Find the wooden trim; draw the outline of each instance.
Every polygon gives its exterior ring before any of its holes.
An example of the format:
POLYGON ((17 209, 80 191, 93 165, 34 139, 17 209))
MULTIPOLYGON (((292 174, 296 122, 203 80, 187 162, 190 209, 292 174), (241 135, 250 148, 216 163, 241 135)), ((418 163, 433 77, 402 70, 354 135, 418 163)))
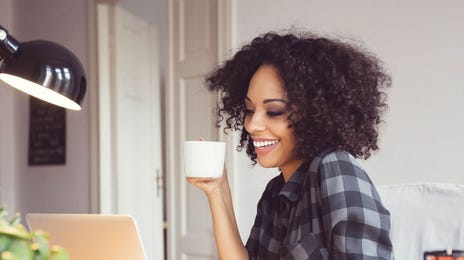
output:
POLYGON ((98 139, 98 155, 97 170, 99 179, 98 188, 99 213, 110 214, 115 213, 115 190, 116 188, 112 178, 113 160, 115 157, 112 147, 114 139, 111 129, 113 121, 112 118, 112 96, 110 88, 112 80, 111 50, 110 46, 111 38, 111 23, 113 12, 113 3, 99 2, 96 7, 97 26, 98 30, 97 37, 97 49, 99 50, 96 56, 98 59, 98 105, 99 117, 98 119, 99 127, 97 131, 98 139))
POLYGON ((229 58, 232 54, 232 50, 231 50, 233 34, 232 19, 232 11, 233 9, 232 0, 223 0, 218 2, 218 56, 219 62, 223 62, 229 58))
POLYGON ((87 77, 90 119, 90 213, 100 213, 99 186, 99 140, 99 111, 98 107, 99 103, 98 96, 98 61, 97 57, 98 53, 97 16, 97 5, 95 0, 88 0, 88 62, 87 66, 88 68, 87 77))
MULTIPOLYGON (((233 8, 232 0, 223 0, 218 2, 218 40, 217 38, 218 46, 218 63, 223 63, 232 56, 232 52, 233 26, 232 20, 233 8)), ((226 165, 230 182, 233 201, 238 201, 238 199, 234 187, 237 187, 236 183, 238 174, 235 173, 235 165, 237 165, 237 157, 235 148, 237 145, 239 139, 236 138, 236 132, 230 132, 229 134, 225 134, 223 130, 226 124, 222 121, 219 130, 219 138, 227 143, 226 165)))
POLYGON ((167 229, 167 244, 168 246, 166 254, 168 259, 174 259, 178 252, 176 247, 177 243, 176 215, 171 213, 176 211, 176 198, 177 194, 176 187, 176 179, 175 172, 176 164, 174 160, 175 156, 175 150, 171 145, 175 143, 175 127, 173 118, 175 117, 174 98, 174 76, 173 65, 175 61, 174 50, 174 35, 175 5, 174 1, 167 1, 167 37, 166 52, 167 52, 165 64, 166 64, 165 76, 166 80, 165 95, 165 119, 166 144, 165 149, 166 161, 165 165, 166 171, 166 193, 167 220, 168 224, 167 229))

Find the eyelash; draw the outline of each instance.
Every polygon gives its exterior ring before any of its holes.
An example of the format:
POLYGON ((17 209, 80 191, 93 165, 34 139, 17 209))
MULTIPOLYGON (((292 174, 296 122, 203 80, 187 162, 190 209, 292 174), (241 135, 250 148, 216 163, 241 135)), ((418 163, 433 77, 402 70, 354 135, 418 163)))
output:
MULTIPOLYGON (((267 111, 266 114, 270 117, 275 117, 283 115, 285 113, 282 111, 267 111)), ((254 113, 254 111, 249 109, 244 109, 244 115, 246 116, 250 114, 254 113)))
POLYGON ((275 117, 283 115, 285 113, 282 111, 268 111, 267 114, 268 115, 271 117, 275 117))

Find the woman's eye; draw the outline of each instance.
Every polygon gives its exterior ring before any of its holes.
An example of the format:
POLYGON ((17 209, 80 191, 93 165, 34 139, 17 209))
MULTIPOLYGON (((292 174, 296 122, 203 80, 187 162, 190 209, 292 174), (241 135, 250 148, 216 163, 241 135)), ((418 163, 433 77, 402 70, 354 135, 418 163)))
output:
POLYGON ((271 117, 275 117, 280 116, 284 114, 284 111, 269 111, 268 110, 267 115, 271 117))

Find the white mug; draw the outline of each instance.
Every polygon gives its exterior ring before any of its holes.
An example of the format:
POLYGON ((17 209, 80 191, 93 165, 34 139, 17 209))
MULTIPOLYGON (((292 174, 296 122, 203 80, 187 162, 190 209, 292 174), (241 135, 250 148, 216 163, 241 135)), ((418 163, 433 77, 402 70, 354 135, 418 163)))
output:
POLYGON ((224 166, 226 145, 225 142, 205 141, 184 141, 184 173, 186 177, 213 178, 217 178, 222 176, 224 166))

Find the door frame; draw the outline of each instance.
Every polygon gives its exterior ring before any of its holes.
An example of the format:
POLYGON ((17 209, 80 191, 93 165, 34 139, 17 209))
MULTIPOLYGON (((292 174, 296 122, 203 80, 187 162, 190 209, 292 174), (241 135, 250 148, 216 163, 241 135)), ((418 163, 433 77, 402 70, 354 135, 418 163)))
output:
POLYGON ((98 178, 92 188, 93 195, 92 200, 97 209, 97 213, 110 214, 115 211, 115 184, 111 179, 112 165, 111 158, 114 157, 111 151, 112 137, 110 126, 111 126, 111 113, 112 109, 111 104, 111 94, 110 87, 113 80, 111 77, 112 65, 110 51, 110 41, 109 36, 111 27, 108 22, 111 14, 106 2, 95 2, 95 0, 89 0, 94 2, 94 17, 95 19, 94 28, 95 53, 92 55, 94 64, 93 70, 98 77, 95 81, 96 91, 96 99, 92 106, 95 111, 91 114, 97 117, 93 123, 91 139, 96 147, 92 147, 95 156, 92 156, 91 169, 96 174, 92 174, 92 178, 98 178))
POLYGON ((100 188, 99 186, 100 182, 100 173, 99 169, 100 161, 100 153, 99 144, 100 140, 99 135, 99 125, 100 115, 99 111, 98 79, 99 79, 98 75, 99 71, 98 66, 99 59, 98 58, 98 42, 97 19, 97 0, 87 0, 88 4, 88 48, 87 81, 88 88, 87 89, 89 100, 90 126, 90 212, 95 214, 100 213, 100 194, 99 196, 100 188))
MULTIPOLYGON (((176 185, 176 178, 183 178, 175 172, 177 161, 175 161, 174 149, 169 148, 169 144, 175 143, 176 138, 173 134, 176 130, 174 125, 170 125, 166 119, 166 124, 164 125, 166 136, 165 136, 167 145, 165 147, 166 160, 164 164, 166 171, 166 189, 167 225, 167 249, 166 254, 169 260, 176 255, 177 250, 176 232, 181 227, 177 227, 175 217, 169 214, 177 208, 176 201, 177 192, 176 185)), ((217 49, 218 65, 231 56, 232 52, 233 28, 233 0, 215 0, 217 3, 217 49)), ((174 27, 174 5, 173 1, 168 1, 167 6, 167 35, 166 44, 167 48, 165 76, 167 92, 174 83, 174 72, 172 67, 174 63, 175 56, 171 47, 174 41, 173 36, 176 29, 174 27)), ((166 109, 165 119, 173 115, 172 109, 174 102, 172 96, 166 95, 164 104, 166 109)), ((228 147, 234 143, 234 134, 225 135, 222 130, 218 129, 218 133, 219 139, 226 142, 228 147)), ((227 168, 230 173, 233 173, 234 157, 234 153, 226 153, 227 168)), ((232 177, 231 184, 231 190, 233 190, 235 180, 232 177)))
MULTIPOLYGON (((89 0, 89 5, 93 20, 88 22, 93 29, 88 30, 93 36, 89 45, 95 46, 91 50, 89 62, 94 66, 90 69, 94 72, 94 98, 91 103, 93 108, 91 112, 92 128, 91 140, 92 144, 91 167, 92 176, 91 191, 92 209, 93 213, 110 214, 119 214, 121 210, 118 206, 121 201, 122 196, 118 189, 118 158, 117 154, 118 138, 115 132, 117 120, 117 95, 114 87, 117 82, 115 71, 116 67, 115 44, 116 28, 112 23, 118 16, 118 6, 112 1, 89 0)), ((152 230, 153 234, 159 234, 160 240, 164 244, 162 230, 164 226, 163 219, 156 216, 151 221, 157 231, 152 230)), ((150 32, 150 51, 154 51, 153 55, 159 55, 156 44, 158 35, 152 24, 150 32)), ((162 192, 163 186, 160 182, 163 175, 157 175, 158 171, 153 173, 153 187, 162 192)), ((152 58, 151 68, 157 71, 152 75, 158 82, 159 74, 156 59, 152 58)), ((154 248, 156 257, 164 257, 165 253, 156 242, 154 248)), ((156 207, 160 206, 158 213, 163 214, 163 206, 155 202, 156 207)), ((160 195, 161 201, 164 195, 160 195)), ((159 167, 163 165, 162 160, 159 167)), ((151 84, 155 84, 154 80, 151 84)))

